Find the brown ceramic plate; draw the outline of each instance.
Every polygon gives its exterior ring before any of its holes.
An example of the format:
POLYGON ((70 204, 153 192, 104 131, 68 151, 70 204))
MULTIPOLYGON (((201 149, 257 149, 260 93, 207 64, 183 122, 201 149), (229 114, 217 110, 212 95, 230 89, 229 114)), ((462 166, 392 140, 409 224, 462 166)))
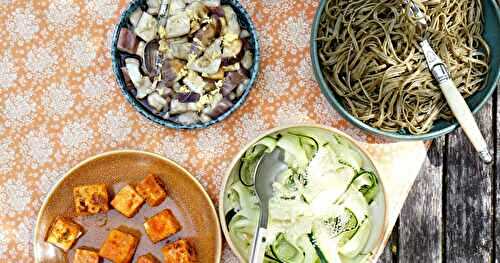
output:
POLYGON ((160 249, 168 242, 183 238, 192 241, 198 254, 199 262, 220 262, 221 252, 221 233, 219 223, 215 209, 209 197, 202 187, 190 173, 172 161, 155 154, 145 152, 125 150, 105 153, 86 160, 79 164, 68 172, 55 186, 46 199, 39 213, 35 229, 34 244, 35 262, 71 262, 76 248, 84 246, 98 249, 102 244, 110 230, 121 226, 136 230, 141 237, 133 262, 141 255, 151 252, 159 259, 163 259, 160 249), (133 218, 129 219, 114 210, 110 210, 107 214, 103 214, 87 217, 76 217, 72 194, 73 188, 79 185, 101 183, 107 184, 111 197, 125 184, 139 181, 151 173, 160 177, 165 183, 168 194, 167 199, 159 206, 153 208, 145 204, 133 218), (45 241, 46 233, 52 222, 58 216, 69 216, 84 226, 85 233, 67 254, 45 241), (145 234, 143 226, 144 218, 151 216, 166 208, 171 209, 183 227, 180 232, 166 240, 153 244, 145 234))

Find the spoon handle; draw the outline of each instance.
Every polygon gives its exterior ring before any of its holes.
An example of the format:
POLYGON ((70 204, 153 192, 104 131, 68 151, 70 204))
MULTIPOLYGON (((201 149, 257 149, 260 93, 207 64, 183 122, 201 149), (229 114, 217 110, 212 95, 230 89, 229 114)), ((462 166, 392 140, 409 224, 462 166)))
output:
POLYGON ((441 82, 440 87, 454 115, 465 133, 473 145, 475 149, 479 152, 481 159, 486 163, 491 163, 493 159, 489 151, 488 146, 475 120, 473 115, 461 94, 452 80, 448 79, 441 82))
POLYGON ((264 257, 267 239, 267 229, 262 227, 258 227, 254 237, 252 250, 249 263, 261 263, 264 261, 264 257))

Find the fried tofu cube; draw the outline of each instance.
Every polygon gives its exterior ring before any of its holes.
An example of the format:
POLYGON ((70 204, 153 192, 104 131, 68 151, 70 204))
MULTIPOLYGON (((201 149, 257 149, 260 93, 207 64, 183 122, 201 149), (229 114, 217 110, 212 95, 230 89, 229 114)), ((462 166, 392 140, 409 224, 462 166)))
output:
POLYGON ((109 200, 106 184, 95 184, 93 185, 86 185, 75 187, 73 190, 74 201, 77 214, 80 215, 91 215, 103 212, 106 212, 110 209, 108 204, 109 200))
POLYGON ((136 190, 146 201, 151 207, 157 206, 163 202, 167 196, 164 186, 164 184, 161 179, 154 175, 151 174, 146 177, 136 186, 136 190))
POLYGON ((121 231, 117 229, 114 229, 109 233, 107 238, 102 246, 99 251, 99 256, 109 260, 115 263, 129 263, 132 259, 138 244, 138 238, 131 234, 121 231))
POLYGON ((197 258, 195 249, 190 244, 187 240, 181 239, 177 241, 169 244, 162 248, 162 252, 164 257, 164 263, 188 263, 197 262, 197 258))
POLYGON ((136 192, 132 186, 128 185, 121 189, 111 202, 112 206, 121 213, 129 218, 134 216, 144 202, 144 199, 136 192))
POLYGON ((83 235, 83 227, 69 218, 59 217, 55 219, 55 220, 50 227, 47 236, 46 241, 60 248, 65 251, 68 251, 74 244, 79 237, 83 235))
POLYGON ((148 254, 140 256, 137 261, 137 263, 160 263, 160 261, 150 253, 148 253, 148 254))
POLYGON ((144 227, 147 234, 153 243, 160 241, 176 233, 182 229, 182 228, 170 209, 166 209, 161 212, 157 214, 146 220, 144 227))
POLYGON ((99 257, 98 252, 91 249, 83 248, 78 248, 75 253, 73 261, 73 263, 99 263, 100 258, 99 257))

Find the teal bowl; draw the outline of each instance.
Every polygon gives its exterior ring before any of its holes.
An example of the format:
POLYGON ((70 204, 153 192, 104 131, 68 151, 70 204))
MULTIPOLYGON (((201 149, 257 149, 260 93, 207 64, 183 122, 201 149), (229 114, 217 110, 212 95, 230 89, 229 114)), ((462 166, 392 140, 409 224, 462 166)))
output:
MULTIPOLYGON (((368 125, 350 114, 344 105, 342 99, 330 89, 329 85, 323 76, 322 67, 320 63, 318 54, 317 37, 321 14, 322 14, 326 4, 327 0, 321 0, 320 4, 317 10, 313 23, 310 44, 311 42, 311 57, 315 76, 320 86, 321 91, 328 101, 343 117, 356 126, 365 131, 375 134, 398 140, 428 140, 445 135, 455 130, 460 125, 454 120, 439 120, 435 122, 433 127, 428 133, 420 135, 414 135, 406 131, 390 132, 381 130, 368 125)), ((488 77, 483 87, 472 96, 466 99, 466 101, 473 113, 478 112, 485 104, 492 95, 496 88, 500 73, 500 33, 500 10, 496 0, 483 0, 484 24, 484 37, 491 49, 490 67, 488 77)))
POLYGON ((141 8, 146 4, 146 0, 132 0, 128 6, 123 12, 120 17, 120 21, 115 27, 112 39, 111 48, 112 67, 117 83, 128 102, 133 106, 135 110, 148 119, 158 124, 169 128, 180 129, 195 129, 206 128, 219 122, 225 119, 239 108, 246 100, 257 78, 260 62, 260 54, 258 37, 256 28, 252 21, 250 16, 238 0, 221 0, 221 4, 230 5, 234 10, 237 15, 239 21, 242 28, 246 29, 250 34, 250 44, 252 52, 254 56, 253 64, 250 70, 250 79, 246 85, 243 93, 234 103, 233 107, 218 117, 206 123, 198 123, 185 125, 166 120, 154 113, 140 101, 135 97, 131 90, 127 88, 124 77, 121 71, 121 67, 124 66, 121 57, 122 53, 117 49, 117 45, 120 29, 128 25, 128 18, 137 8, 141 8))

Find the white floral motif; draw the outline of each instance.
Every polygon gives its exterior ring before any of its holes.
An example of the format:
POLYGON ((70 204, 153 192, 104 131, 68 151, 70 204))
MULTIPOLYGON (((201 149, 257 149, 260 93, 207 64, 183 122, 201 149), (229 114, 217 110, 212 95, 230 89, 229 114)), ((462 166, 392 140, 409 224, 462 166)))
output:
POLYGON ((83 101, 83 104, 87 106, 91 105, 95 106, 102 105, 108 102, 110 98, 109 94, 112 91, 113 87, 110 83, 112 82, 107 76, 99 74, 91 74, 84 80, 82 90, 83 95, 87 97, 87 99, 83 101))
POLYGON ((334 124, 340 120, 342 119, 338 112, 333 109, 324 96, 318 96, 315 101, 314 104, 314 112, 316 117, 319 121, 321 124, 330 125, 334 124))
POLYGON ((0 209, 3 215, 14 216, 18 213, 26 212, 25 211, 31 200, 31 193, 27 186, 21 178, 15 179, 10 179, 6 181, 3 185, 0 185, 0 209))
POLYGON ((50 3, 48 8, 45 13, 47 20, 49 23, 49 27, 55 28, 59 31, 60 30, 67 30, 73 28, 76 24, 77 18, 79 14, 80 7, 71 0, 54 0, 50 2, 50 3))
POLYGON ((118 1, 116 0, 87 0, 86 2, 87 8, 92 16, 96 19, 96 23, 101 25, 104 21, 109 19, 113 17, 116 10, 118 6, 118 1))
POLYGON ((94 132, 89 126, 90 121, 87 119, 75 121, 65 126, 60 137, 60 142, 65 148, 65 152, 74 153, 78 153, 86 151, 90 146, 90 144, 93 140, 94 136, 94 132))
POLYGON ((161 153, 165 156, 179 163, 183 163, 187 161, 189 157, 186 144, 183 140, 179 133, 171 136, 167 136, 163 138, 158 147, 156 151, 161 153))
POLYGON ((308 111, 304 105, 304 101, 300 100, 288 103, 279 107, 275 116, 275 122, 277 126, 280 126, 296 124, 302 124, 312 122, 308 115, 308 111))
POLYGON ((31 122, 33 118, 35 111, 35 106, 32 101, 32 93, 28 93, 24 95, 22 94, 10 94, 5 101, 3 109, 3 114, 6 119, 5 126, 8 127, 17 126, 21 126, 31 122))
MULTIPOLYGON (((264 71, 263 78, 265 80, 257 83, 263 83, 263 91, 267 93, 263 97, 269 102, 273 102, 280 97, 286 96, 288 90, 290 86, 291 77, 285 72, 285 68, 283 60, 279 59, 275 64, 266 65, 264 71)), ((291 88, 296 91, 296 86, 295 88, 291 88)))
POLYGON ((2 5, 6 5, 10 4, 13 0, 0 0, 0 4, 2 5))
POLYGON ((81 68, 86 68, 93 65, 94 60, 97 54, 97 45, 95 45, 90 37, 90 35, 88 32, 81 35, 75 35, 69 40, 64 49, 65 56, 67 61, 71 61, 70 66, 71 69, 79 72, 81 68))
POLYGON ((53 146, 47 133, 45 129, 43 128, 37 130, 33 130, 28 133, 25 137, 23 142, 22 149, 23 155, 26 159, 25 163, 30 164, 32 168, 36 168, 40 165, 49 162, 53 151, 53 146))
POLYGON ((33 250, 32 247, 33 247, 32 238, 35 221, 33 218, 25 217, 21 223, 19 224, 17 229, 14 233, 14 235, 16 239, 16 248, 18 252, 20 252, 25 255, 29 255, 32 256, 31 254, 33 250))
POLYGON ((12 39, 15 41, 21 40, 28 41, 32 39, 35 34, 39 31, 39 26, 35 15, 32 11, 32 8, 24 8, 26 9, 17 8, 11 15, 9 20, 7 22, 7 30, 10 34, 12 39))
POLYGON ((298 76, 298 82, 301 87, 308 88, 312 86, 316 85, 315 79, 310 57, 306 56, 300 61, 296 70, 296 76, 298 76))
POLYGON ((14 85, 17 78, 17 74, 12 56, 6 51, 2 56, 0 59, 0 89, 3 89, 8 88, 14 85))
POLYGON ((132 130, 132 124, 127 117, 124 108, 120 107, 117 111, 108 111, 100 122, 99 125, 99 129, 101 134, 104 139, 110 142, 113 147, 117 143, 122 141, 126 139, 132 130))
POLYGON ((2 174, 6 173, 11 170, 13 165, 11 164, 14 162, 15 158, 15 151, 10 147, 12 143, 10 140, 5 139, 1 141, 0 142, 0 174, 2 174))
POLYGON ((195 143, 198 152, 198 156, 203 160, 212 160, 219 156, 223 154, 228 147, 228 141, 229 136, 225 129, 221 125, 214 127, 205 129, 200 133, 198 138, 195 143))
POLYGON ((240 119, 240 125, 235 127, 235 135, 240 139, 242 144, 246 143, 255 138, 268 128, 268 123, 264 121, 260 114, 253 112, 249 113, 245 113, 240 119))
POLYGON ((306 19, 304 12, 300 12, 302 13, 298 16, 290 16, 282 25, 281 30, 278 30, 278 34, 282 44, 283 44, 285 50, 288 50, 291 54, 295 55, 299 49, 306 48, 308 45, 310 35, 309 30, 310 26, 306 19))
POLYGON ((42 102, 47 113, 51 116, 62 116, 70 111, 74 104, 74 97, 70 90, 64 81, 59 84, 55 83, 49 86, 42 98, 42 102))
POLYGON ((265 1, 261 1, 261 3, 266 11, 269 12, 273 12, 273 14, 285 13, 286 12, 292 8, 294 4, 293 1, 272 0, 267 0, 265 1))
POLYGON ((27 52, 25 63, 25 67, 28 71, 30 75, 26 76, 30 79, 42 79, 47 78, 51 76, 55 73, 55 67, 57 64, 58 55, 53 51, 53 44, 49 44, 49 45, 45 47, 41 46, 39 47, 35 47, 27 52))
POLYGON ((4 257, 8 249, 9 234, 7 233, 8 229, 0 229, 0 259, 5 259, 4 257))

